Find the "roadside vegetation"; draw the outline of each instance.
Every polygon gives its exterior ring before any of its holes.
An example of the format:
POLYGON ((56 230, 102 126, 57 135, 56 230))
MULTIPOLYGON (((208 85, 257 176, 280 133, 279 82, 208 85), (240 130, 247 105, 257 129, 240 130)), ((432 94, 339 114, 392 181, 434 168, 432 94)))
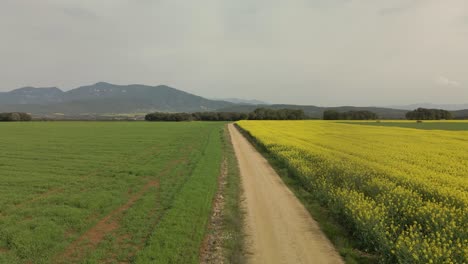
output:
POLYGON ((223 133, 224 123, 196 122, 180 123, 113 122, 30 122, 26 123, 2 123, 0 132, 0 263, 198 263, 200 245, 204 237, 211 212, 213 197, 216 192, 222 157, 223 133))
POLYGON ((212 214, 206 235, 200 250, 200 264, 217 264, 221 263, 240 264, 245 263, 246 259, 246 254, 244 244, 244 212, 241 206, 241 196, 242 192, 241 188, 240 175, 238 164, 231 141, 231 137, 226 124, 223 134, 222 142, 223 160, 221 171, 218 181, 218 189, 213 202, 212 214))
POLYGON ((239 125, 256 141, 259 147, 268 153, 283 175, 288 175, 294 180, 286 180, 292 185, 300 185, 293 188, 306 205, 349 264, 376 261, 388 263, 465 263, 468 259, 468 252, 466 247, 468 243, 467 180, 466 170, 468 158, 466 154, 468 135, 466 131, 432 131, 371 127, 320 121, 279 122, 259 121, 240 121, 239 125), (361 249, 356 260, 356 250, 346 249, 351 245, 361 249), (324 224, 329 217, 334 220, 324 224))
MULTIPOLYGON (((199 249, 204 237, 212 207, 213 198, 218 186, 218 178, 222 156, 222 143, 223 137, 222 130, 217 128, 210 131, 208 135, 208 139, 201 150, 201 156, 190 175, 182 185, 177 195, 172 198, 171 205, 166 211, 164 217, 159 221, 146 244, 145 248, 138 252, 135 263, 198 263, 199 259, 199 249)), ((189 162, 195 162, 192 156, 189 162)))
POLYGON ((224 136, 223 147, 225 158, 227 165, 227 172, 226 183, 224 193, 224 206, 222 215, 223 221, 222 243, 224 252, 225 263, 238 264, 242 264, 246 262, 245 240, 244 223, 244 211, 241 205, 242 194, 240 173, 236 156, 232 144, 230 135, 226 126, 224 132, 224 136))

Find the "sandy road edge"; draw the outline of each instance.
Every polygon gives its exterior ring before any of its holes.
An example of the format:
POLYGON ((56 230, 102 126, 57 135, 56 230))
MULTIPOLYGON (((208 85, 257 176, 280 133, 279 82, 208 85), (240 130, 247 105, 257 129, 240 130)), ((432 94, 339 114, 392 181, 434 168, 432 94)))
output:
POLYGON ((225 157, 222 162, 221 167, 220 175, 218 179, 218 189, 213 201, 213 207, 212 212, 210 217, 206 235, 203 241, 200 251, 200 263, 203 264, 220 263, 220 264, 224 263, 223 250, 223 240, 224 240, 222 235, 223 231, 223 213, 225 205, 224 198, 224 193, 226 184, 227 170, 227 162, 225 157))
POLYGON ((220 174, 218 181, 218 189, 213 202, 213 207, 205 237, 200 249, 200 263, 205 264, 233 263, 240 264, 245 263, 245 253, 243 223, 244 212, 241 206, 241 198, 242 192, 240 181, 240 177, 237 159, 235 155, 228 126, 227 123, 223 130, 223 157, 220 174))
POLYGON ((343 263, 343 261, 331 243, 325 236, 305 208, 284 183, 268 162, 248 141, 233 124, 229 124, 229 129, 240 168, 242 185, 244 190, 246 213, 246 231, 248 239, 246 244, 250 253, 249 263, 343 263))

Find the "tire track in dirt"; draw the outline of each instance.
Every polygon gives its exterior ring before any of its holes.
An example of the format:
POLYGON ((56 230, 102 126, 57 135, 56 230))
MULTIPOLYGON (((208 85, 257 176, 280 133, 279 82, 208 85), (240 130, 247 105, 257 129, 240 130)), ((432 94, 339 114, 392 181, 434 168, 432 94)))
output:
POLYGON ((84 253, 88 249, 96 247, 103 239, 105 235, 119 228, 119 220, 118 216, 127 210, 138 200, 147 192, 150 187, 159 187, 159 182, 156 180, 151 180, 142 187, 138 192, 131 196, 129 200, 123 205, 113 211, 103 218, 94 226, 69 245, 69 246, 62 255, 57 258, 58 263, 62 261, 68 262, 80 259, 80 254, 84 253))
MULTIPOLYGON (((120 222, 120 216, 144 195, 150 187, 159 187, 159 180, 150 180, 136 193, 132 195, 126 203, 113 211, 100 220, 95 225, 75 240, 60 254, 56 256, 54 263, 72 263, 77 262, 82 259, 89 250, 97 246, 103 240, 106 235, 115 231, 120 227, 119 220, 120 222)), ((186 157, 181 157, 183 158, 176 159, 169 162, 162 171, 158 174, 158 178, 163 177, 179 164, 183 163, 186 159, 186 157)))
POLYGON ((320 264, 333 263, 344 263, 330 242, 321 231, 318 225, 312 218, 306 209, 284 183, 267 161, 241 134, 234 125, 230 124, 229 129, 237 159, 239 163, 242 185, 244 192, 244 206, 246 213, 246 226, 248 259, 249 263, 266 263, 270 264, 283 263, 316 263, 320 264))

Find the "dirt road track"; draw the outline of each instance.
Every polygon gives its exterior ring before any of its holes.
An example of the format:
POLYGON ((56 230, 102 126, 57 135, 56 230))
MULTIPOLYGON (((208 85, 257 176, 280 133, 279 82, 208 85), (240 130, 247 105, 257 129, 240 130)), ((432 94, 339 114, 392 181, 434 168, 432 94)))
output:
POLYGON ((244 205, 246 212, 247 249, 249 253, 249 263, 263 263, 267 264, 284 263, 290 264, 309 263, 325 264, 330 263, 343 263, 342 259, 311 217, 305 208, 283 182, 269 164, 241 134, 231 123, 229 129, 237 158, 239 163, 243 189, 245 198, 244 205))

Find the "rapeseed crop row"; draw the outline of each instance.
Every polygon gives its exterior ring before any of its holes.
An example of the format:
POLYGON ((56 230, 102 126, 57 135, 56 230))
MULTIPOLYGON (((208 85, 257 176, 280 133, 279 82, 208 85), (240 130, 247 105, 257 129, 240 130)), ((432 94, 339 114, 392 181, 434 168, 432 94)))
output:
POLYGON ((422 130, 390 127, 367 126, 320 121, 239 121, 238 125, 252 135, 260 145, 285 164, 312 194, 333 213, 360 243, 363 249, 378 253, 384 262, 391 263, 467 263, 468 257, 468 131, 460 131, 422 130))

